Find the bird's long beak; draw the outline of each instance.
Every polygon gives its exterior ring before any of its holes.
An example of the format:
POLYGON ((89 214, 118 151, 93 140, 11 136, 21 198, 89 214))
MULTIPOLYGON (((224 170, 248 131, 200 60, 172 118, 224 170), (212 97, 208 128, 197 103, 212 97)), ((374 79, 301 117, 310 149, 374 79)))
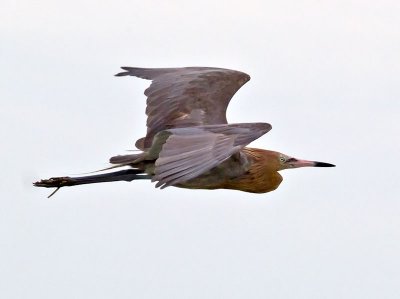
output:
POLYGON ((303 160, 297 160, 293 162, 291 162, 293 168, 304 167, 335 167, 335 165, 329 163, 313 161, 303 160))

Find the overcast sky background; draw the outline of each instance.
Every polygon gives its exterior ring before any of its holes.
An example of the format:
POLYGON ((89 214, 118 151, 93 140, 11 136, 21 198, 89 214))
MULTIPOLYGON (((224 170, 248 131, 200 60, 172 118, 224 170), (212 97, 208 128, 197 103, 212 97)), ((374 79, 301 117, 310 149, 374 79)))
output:
POLYGON ((8 298, 333 298, 400 298, 400 209, 399 194, 400 140, 399 135, 400 97, 400 1, 288 1, 64 1, 2 0, 0 15, 0 100, 2 172, 0 182, 0 298, 8 298), (235 96, 228 110, 229 122, 270 122, 274 129, 251 145, 276 150, 296 157, 335 163, 337 168, 308 168, 283 171, 284 181, 276 192, 259 195, 227 190, 197 191, 174 188, 158 190, 148 181, 112 183, 61 189, 51 200, 46 198, 51 190, 32 188, 32 181, 53 176, 78 174, 106 167, 109 156, 126 153, 145 132, 145 99, 143 92, 150 82, 138 79, 112 77, 123 65, 145 67, 208 66, 231 68, 247 72, 253 78, 235 96))

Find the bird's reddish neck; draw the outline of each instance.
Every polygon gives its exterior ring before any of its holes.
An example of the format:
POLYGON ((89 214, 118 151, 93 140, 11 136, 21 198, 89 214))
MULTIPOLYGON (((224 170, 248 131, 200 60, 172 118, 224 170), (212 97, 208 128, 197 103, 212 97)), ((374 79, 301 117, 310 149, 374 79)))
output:
POLYGON ((257 166, 263 169, 264 171, 269 172, 277 171, 281 170, 282 167, 277 158, 279 154, 278 152, 261 149, 247 147, 243 149, 243 151, 247 156, 250 160, 254 161, 254 167, 257 166))
POLYGON ((277 172, 279 169, 279 162, 276 162, 275 152, 253 148, 244 148, 243 151, 251 162, 251 165, 248 171, 243 175, 235 179, 229 181, 225 187, 230 189, 234 189, 248 192, 259 193, 263 193, 273 191, 278 187, 282 180, 282 176, 277 172))

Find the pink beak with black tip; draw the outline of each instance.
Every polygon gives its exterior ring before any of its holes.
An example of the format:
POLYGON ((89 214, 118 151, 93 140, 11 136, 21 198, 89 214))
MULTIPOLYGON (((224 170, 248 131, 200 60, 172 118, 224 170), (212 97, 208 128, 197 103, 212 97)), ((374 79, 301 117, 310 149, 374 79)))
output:
POLYGON ((292 158, 287 161, 287 162, 292 168, 307 167, 335 167, 335 165, 329 163, 313 161, 304 160, 294 159, 296 158, 292 158))

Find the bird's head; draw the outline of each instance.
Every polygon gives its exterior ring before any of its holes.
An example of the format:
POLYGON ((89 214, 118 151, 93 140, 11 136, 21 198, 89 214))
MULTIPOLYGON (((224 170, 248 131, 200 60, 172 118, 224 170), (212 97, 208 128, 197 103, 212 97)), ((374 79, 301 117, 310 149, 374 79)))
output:
POLYGON ((305 167, 335 167, 335 165, 329 163, 313 161, 303 160, 291 157, 281 153, 276 153, 275 158, 277 161, 279 170, 294 168, 305 167))

